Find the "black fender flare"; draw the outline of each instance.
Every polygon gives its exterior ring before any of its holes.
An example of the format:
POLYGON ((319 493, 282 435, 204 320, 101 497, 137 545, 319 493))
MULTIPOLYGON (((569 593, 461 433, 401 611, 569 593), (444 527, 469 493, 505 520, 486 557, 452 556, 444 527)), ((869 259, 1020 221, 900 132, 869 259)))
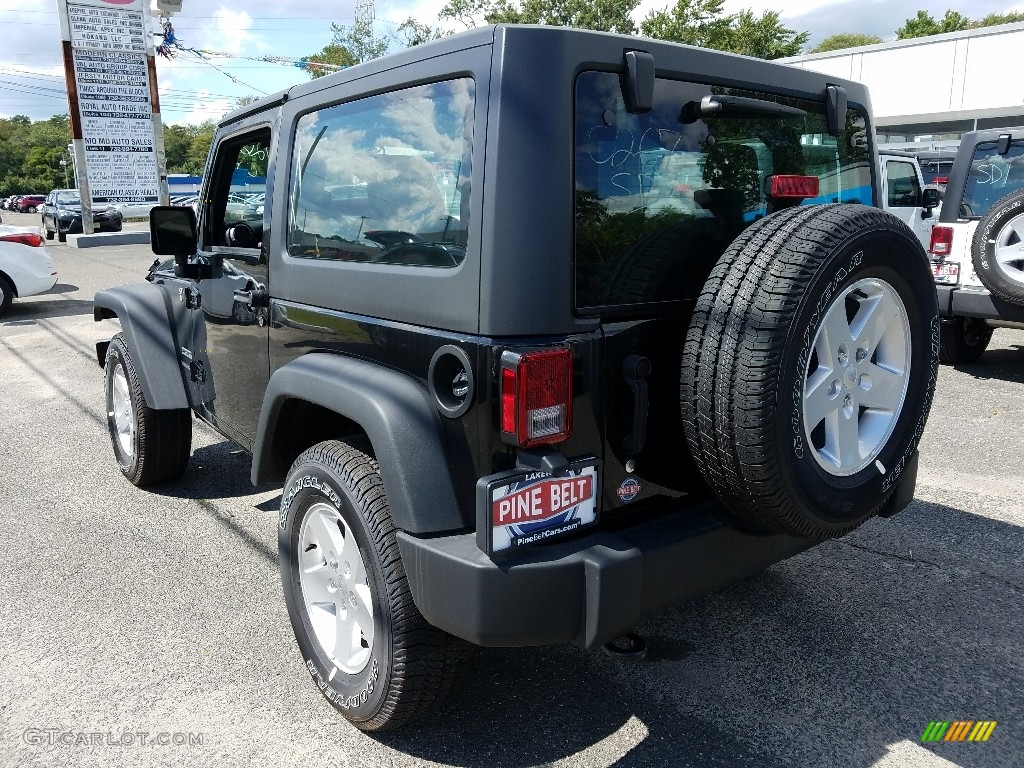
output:
MULTIPOLYGON (((178 359, 178 346, 175 340, 169 295, 164 287, 148 283, 142 283, 99 291, 94 298, 94 321, 116 317, 120 322, 127 346, 135 358, 136 368, 147 404, 154 410, 184 409, 189 407, 186 383, 178 359)), ((102 366, 108 342, 97 343, 98 358, 102 366)))
POLYGON ((252 481, 254 485, 283 479, 288 470, 272 449, 277 430, 287 428, 279 419, 283 405, 290 400, 297 399, 326 408, 358 424, 365 432, 373 447, 396 529, 421 534, 464 529, 465 525, 460 514, 452 471, 448 462, 440 417, 424 386, 411 377, 368 362, 335 354, 313 352, 286 364, 273 373, 266 389, 253 448, 252 481))

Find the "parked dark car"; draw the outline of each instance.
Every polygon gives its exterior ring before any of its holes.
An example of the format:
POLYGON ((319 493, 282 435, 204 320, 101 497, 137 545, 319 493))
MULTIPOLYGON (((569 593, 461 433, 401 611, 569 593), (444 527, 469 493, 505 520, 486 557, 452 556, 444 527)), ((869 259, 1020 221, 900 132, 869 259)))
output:
MULTIPOLYGON (((59 241, 64 242, 68 234, 83 232, 81 205, 81 201, 78 191, 74 189, 60 189, 51 191, 41 206, 42 216, 42 225, 47 240, 52 240, 55 233, 59 241)), ((123 215, 111 205, 103 204, 93 204, 93 219, 95 231, 102 232, 118 232, 122 230, 123 215)))

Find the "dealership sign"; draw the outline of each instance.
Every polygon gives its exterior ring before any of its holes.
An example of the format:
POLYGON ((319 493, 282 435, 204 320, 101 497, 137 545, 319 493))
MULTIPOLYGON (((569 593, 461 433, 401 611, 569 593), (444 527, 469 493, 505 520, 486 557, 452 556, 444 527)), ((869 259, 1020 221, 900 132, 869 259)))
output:
POLYGON ((68 37, 72 51, 74 82, 89 191, 93 202, 159 202, 159 179, 149 72, 147 60, 147 20, 143 0, 76 0, 66 3, 68 37))

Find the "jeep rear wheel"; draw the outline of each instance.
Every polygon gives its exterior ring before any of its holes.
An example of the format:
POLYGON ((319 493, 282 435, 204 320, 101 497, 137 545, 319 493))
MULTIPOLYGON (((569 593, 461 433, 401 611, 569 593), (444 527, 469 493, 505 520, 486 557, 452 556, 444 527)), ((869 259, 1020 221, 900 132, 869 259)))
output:
POLYGON ((979 223, 972 242, 972 261, 979 279, 994 295, 1017 305, 1024 305, 1024 190, 1017 190, 996 201, 979 223))
POLYGON ((804 206, 781 211, 748 227, 720 259, 704 287, 691 320, 682 359, 681 402, 684 427, 692 455, 707 482, 733 514, 761 528, 820 539, 846 533, 877 512, 893 491, 923 432, 937 376, 939 323, 936 298, 927 257, 911 230, 894 217, 876 209, 857 205, 804 206))
POLYGON ((192 431, 191 414, 188 409, 153 410, 148 405, 137 374, 135 362, 128 350, 121 333, 113 337, 108 348, 105 364, 105 395, 108 429, 117 461, 122 472, 129 481, 139 488, 176 479, 185 472, 190 457, 192 431))
POLYGON ((324 696, 352 723, 367 732, 393 728, 438 709, 453 690, 467 664, 472 646, 427 624, 413 603, 377 464, 364 444, 329 441, 315 445, 296 458, 286 481, 279 524, 279 557, 286 606, 305 665, 324 696))
POLYGON ((982 319, 969 317, 955 317, 943 319, 941 327, 939 358, 941 363, 952 364, 965 364, 977 361, 986 350, 993 333, 993 328, 982 319))

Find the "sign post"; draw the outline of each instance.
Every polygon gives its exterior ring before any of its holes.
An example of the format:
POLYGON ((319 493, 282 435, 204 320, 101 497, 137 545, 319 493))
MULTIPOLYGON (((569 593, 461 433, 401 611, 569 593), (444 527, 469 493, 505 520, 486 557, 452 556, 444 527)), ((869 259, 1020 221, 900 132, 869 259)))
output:
POLYGON ((150 31, 148 0, 57 0, 62 38, 75 162, 82 205, 83 233, 93 233, 92 203, 158 203, 167 201, 166 174, 154 60, 154 48, 150 31))

